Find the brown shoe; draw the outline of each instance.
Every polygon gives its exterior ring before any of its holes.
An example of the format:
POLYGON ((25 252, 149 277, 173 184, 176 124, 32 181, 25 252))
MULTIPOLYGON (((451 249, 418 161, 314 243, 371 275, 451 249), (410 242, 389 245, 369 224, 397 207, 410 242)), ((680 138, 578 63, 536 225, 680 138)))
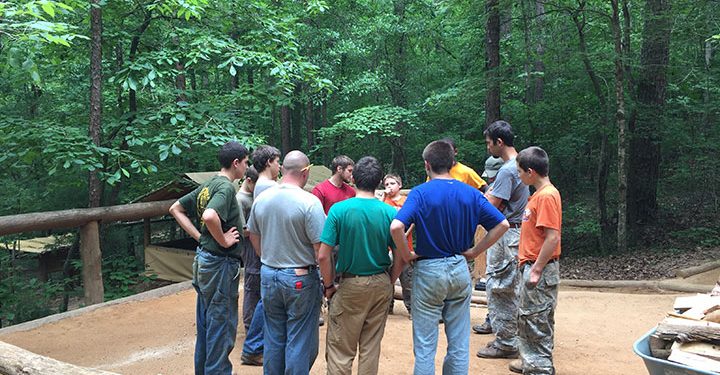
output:
POLYGON ((505 350, 498 348, 494 345, 492 345, 481 349, 477 352, 477 356, 481 358, 489 358, 493 359, 498 358, 507 358, 511 359, 518 358, 518 350, 505 350))
POLYGON ((516 373, 522 374, 523 372, 523 366, 522 359, 518 358, 510 362, 508 367, 511 372, 516 373))
POLYGON ((492 330, 491 325, 487 322, 484 323, 480 325, 474 325, 472 328, 473 331, 478 334, 491 334, 492 330))

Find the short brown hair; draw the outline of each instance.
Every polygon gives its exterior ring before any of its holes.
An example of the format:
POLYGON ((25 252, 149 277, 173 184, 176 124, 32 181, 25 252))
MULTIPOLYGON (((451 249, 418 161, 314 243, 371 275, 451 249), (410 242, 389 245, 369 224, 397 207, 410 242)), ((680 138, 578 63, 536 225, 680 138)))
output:
POLYGON ((451 144, 445 141, 433 141, 425 147, 422 156, 425 161, 427 161, 430 166, 432 172, 437 174, 449 172, 454 163, 454 150, 451 144))

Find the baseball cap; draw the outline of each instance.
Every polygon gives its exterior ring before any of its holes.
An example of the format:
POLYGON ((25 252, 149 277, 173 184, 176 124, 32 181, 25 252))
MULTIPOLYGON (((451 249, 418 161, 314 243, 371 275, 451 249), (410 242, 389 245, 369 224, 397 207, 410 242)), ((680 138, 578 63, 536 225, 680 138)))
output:
POLYGON ((492 156, 489 156, 485 163, 485 169, 481 177, 486 178, 495 178, 499 170, 505 162, 501 158, 497 158, 492 156))

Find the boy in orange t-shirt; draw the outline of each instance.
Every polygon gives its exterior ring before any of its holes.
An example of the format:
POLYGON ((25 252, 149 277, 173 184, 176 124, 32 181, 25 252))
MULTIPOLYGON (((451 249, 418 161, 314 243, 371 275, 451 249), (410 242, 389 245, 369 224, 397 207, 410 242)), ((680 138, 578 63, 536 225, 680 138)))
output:
MULTIPOLYGON (((399 176, 392 174, 387 174, 383 179, 382 183, 385 188, 383 195, 383 202, 392 206, 399 210, 403 205, 407 197, 399 193, 402 186, 402 181, 399 176)), ((412 264, 406 264, 399 278, 401 283, 403 301, 411 320, 411 300, 412 264)), ((413 251, 412 226, 407 232, 408 246, 411 252, 413 251)), ((393 315, 394 297, 393 297, 390 304, 389 313, 393 315)))
POLYGON ((547 153, 539 147, 529 147, 518 154, 516 161, 520 179, 524 184, 533 186, 536 191, 529 199, 523 215, 518 253, 519 265, 522 276, 520 296, 518 326, 520 359, 510 363, 510 371, 528 374, 555 374, 552 358, 554 325, 554 313, 557 302, 559 278, 559 259, 561 252, 562 207, 560 193, 552 184, 548 176, 549 164, 547 153))

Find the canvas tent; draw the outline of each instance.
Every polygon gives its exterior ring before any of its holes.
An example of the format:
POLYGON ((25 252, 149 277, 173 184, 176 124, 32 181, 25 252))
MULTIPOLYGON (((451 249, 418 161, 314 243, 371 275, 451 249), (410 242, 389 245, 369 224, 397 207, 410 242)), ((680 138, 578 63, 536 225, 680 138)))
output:
MULTIPOLYGON (((192 264, 194 259, 197 242, 190 238, 186 238, 159 243, 152 243, 150 221, 145 220, 144 252, 146 273, 156 275, 158 279, 176 282, 192 279, 192 264)), ((203 172, 199 173, 184 173, 177 178, 135 200, 137 202, 161 201, 171 199, 178 199, 218 173, 216 172, 203 172)), ((317 184, 330 177, 330 170, 323 166, 311 166, 310 175, 305 190, 310 191, 317 184)), ((236 189, 240 188, 236 180, 236 189)))

